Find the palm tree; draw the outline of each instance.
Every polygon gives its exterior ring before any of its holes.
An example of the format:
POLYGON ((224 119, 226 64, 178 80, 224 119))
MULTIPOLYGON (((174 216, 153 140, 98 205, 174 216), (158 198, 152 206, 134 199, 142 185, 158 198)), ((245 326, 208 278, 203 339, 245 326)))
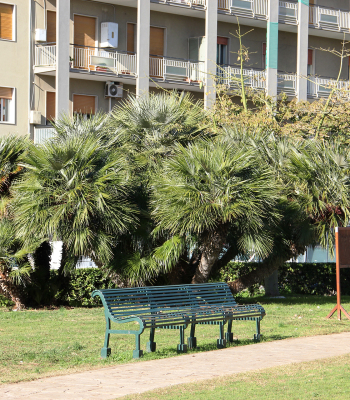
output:
MULTIPOLYGON (((93 125, 89 122, 72 120, 71 125, 79 125, 78 133, 71 130, 66 136, 60 132, 58 137, 39 146, 31 145, 22 160, 21 165, 27 169, 22 179, 14 187, 16 197, 14 205, 18 235, 27 244, 35 240, 62 240, 64 265, 66 269, 74 265, 78 258, 84 256, 91 257, 96 264, 100 266, 107 263, 112 257, 112 249, 119 235, 127 231, 137 221, 136 210, 128 199, 128 194, 131 178, 124 154, 116 148, 109 145, 101 134, 90 129, 93 125)), ((63 124, 56 120, 56 126, 63 124)))
POLYGON ((158 228, 180 237, 196 236, 197 248, 192 249, 199 254, 197 268, 192 279, 193 283, 206 282, 214 265, 225 251, 226 242, 230 231, 241 220, 246 228, 246 236, 241 236, 237 245, 238 250, 246 250, 245 244, 256 245, 259 255, 267 255, 271 249, 271 242, 267 236, 260 232, 264 225, 266 219, 271 220, 278 218, 274 208, 281 194, 281 187, 274 178, 272 171, 267 165, 260 162, 259 154, 252 146, 242 145, 244 143, 217 139, 198 140, 186 148, 178 144, 174 158, 164 161, 164 166, 160 168, 152 183, 152 197, 153 215, 158 224, 158 228))

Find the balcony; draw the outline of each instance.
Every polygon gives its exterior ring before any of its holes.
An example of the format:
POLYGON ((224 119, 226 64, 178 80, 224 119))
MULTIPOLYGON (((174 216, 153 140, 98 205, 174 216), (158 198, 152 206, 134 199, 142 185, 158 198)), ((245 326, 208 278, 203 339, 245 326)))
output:
POLYGON ((296 96, 296 85, 297 79, 296 74, 292 74, 278 73, 277 76, 277 87, 278 93, 284 93, 288 95, 293 97, 296 96))
POLYGON ((338 90, 344 90, 349 91, 350 87, 349 81, 341 81, 337 82, 336 80, 328 78, 321 77, 317 77, 309 76, 308 79, 308 97, 313 98, 327 98, 334 87, 338 90))
POLYGON ((218 0, 218 9, 231 14, 237 16, 248 18, 253 18, 266 20, 267 16, 267 8, 268 0, 218 0))
MULTIPOLYGON (((136 54, 130 54, 122 52, 112 51, 108 51, 104 49, 71 45, 70 52, 71 61, 69 70, 73 73, 85 72, 97 75, 116 75, 119 77, 136 79, 137 69, 136 62, 137 58, 136 54)), ((150 64, 150 76, 152 80, 169 82, 200 86, 204 80, 204 62, 195 62, 187 60, 164 57, 150 56, 149 60, 150 64)), ((51 72, 56 70, 56 45, 37 45, 35 49, 35 62, 36 72, 51 72)))
POLYGON ((344 32, 350 32, 350 12, 346 11, 339 10, 327 8, 315 5, 309 5, 309 26, 315 28, 333 31, 344 32))
POLYGON ((44 127, 36 128, 35 126, 34 131, 34 144, 43 144, 46 140, 51 138, 55 136, 55 129, 51 127, 44 127))
POLYGON ((281 22, 287 24, 297 25, 298 23, 298 3, 296 2, 292 2, 280 1, 279 4, 279 22, 281 22))
MULTIPOLYGON (((241 85, 241 69, 234 66, 226 65, 217 67, 217 77, 218 83, 226 86, 231 89, 239 89, 241 85)), ((262 90, 266 89, 266 72, 261 70, 247 69, 243 69, 243 77, 245 86, 253 89, 262 90)))

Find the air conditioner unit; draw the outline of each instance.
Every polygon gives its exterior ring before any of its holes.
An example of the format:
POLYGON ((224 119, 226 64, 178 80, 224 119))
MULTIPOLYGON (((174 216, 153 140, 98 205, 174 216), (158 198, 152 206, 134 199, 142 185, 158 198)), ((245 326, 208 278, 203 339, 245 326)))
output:
POLYGON ((117 82, 107 82, 105 88, 105 96, 108 97, 115 98, 119 98, 123 97, 123 84, 121 84, 117 82))
POLYGON ((105 23, 101 23, 101 40, 100 47, 108 47, 117 48, 118 46, 118 25, 117 23, 107 22, 103 22, 105 23))
POLYGON ((41 113, 42 112, 38 111, 31 110, 30 113, 30 124, 40 125, 41 123, 41 113))
POLYGON ((39 29, 39 28, 35 30, 35 38, 36 42, 46 42, 47 40, 47 33, 46 29, 39 29))

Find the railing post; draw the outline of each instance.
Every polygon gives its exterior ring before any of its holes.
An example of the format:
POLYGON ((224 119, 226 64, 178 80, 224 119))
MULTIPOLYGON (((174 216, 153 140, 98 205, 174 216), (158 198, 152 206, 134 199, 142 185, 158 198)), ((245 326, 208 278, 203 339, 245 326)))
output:
POLYGON ((299 0, 298 5, 298 20, 297 51, 297 80, 296 84, 297 100, 300 101, 307 101, 307 83, 308 47, 308 37, 309 15, 309 0, 299 0))

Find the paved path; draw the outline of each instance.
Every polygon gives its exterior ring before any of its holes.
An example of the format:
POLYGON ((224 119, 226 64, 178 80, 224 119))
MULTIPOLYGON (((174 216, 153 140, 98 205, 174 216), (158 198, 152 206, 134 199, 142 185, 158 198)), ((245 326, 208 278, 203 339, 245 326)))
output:
POLYGON ((178 357, 127 364, 63 376, 44 378, 29 382, 0 386, 0 399, 37 400, 104 400, 115 399, 129 394, 138 393, 175 384, 185 383, 248 371, 342 355, 350 353, 350 332, 337 334, 281 340, 200 353, 194 354, 188 354, 178 357))

